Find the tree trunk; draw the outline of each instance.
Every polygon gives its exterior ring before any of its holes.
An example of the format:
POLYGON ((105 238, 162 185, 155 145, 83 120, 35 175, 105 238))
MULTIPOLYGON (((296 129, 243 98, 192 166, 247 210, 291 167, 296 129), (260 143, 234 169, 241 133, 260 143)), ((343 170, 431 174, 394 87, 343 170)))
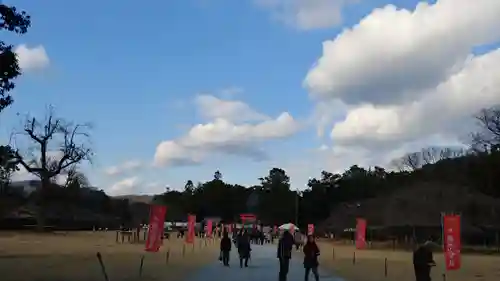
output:
POLYGON ((41 183, 41 185, 37 198, 36 225, 36 231, 40 232, 44 231, 45 226, 46 212, 46 192, 47 194, 49 187, 50 189, 50 180, 47 176, 42 176, 41 183))

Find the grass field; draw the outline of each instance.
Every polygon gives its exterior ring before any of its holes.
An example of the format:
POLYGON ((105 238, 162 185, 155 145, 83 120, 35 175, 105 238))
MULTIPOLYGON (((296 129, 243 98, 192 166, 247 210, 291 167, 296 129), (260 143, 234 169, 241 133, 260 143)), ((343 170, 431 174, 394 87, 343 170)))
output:
POLYGON ((183 255, 184 240, 173 238, 166 240, 159 253, 145 253, 143 244, 117 244, 115 240, 115 232, 74 232, 57 234, 2 233, 0 231, 0 269, 2 281, 84 281, 104 280, 100 265, 96 256, 97 251, 101 253, 110 281, 121 280, 181 281, 185 279, 187 274, 192 273, 197 268, 209 262, 213 262, 217 257, 218 242, 197 239, 195 244, 185 246, 185 254, 183 255), (142 278, 138 278, 142 254, 144 257, 142 278))
MULTIPOLYGON (((412 260, 412 253, 408 251, 378 250, 355 250, 354 246, 340 245, 325 242, 321 242, 320 246, 322 254, 320 262, 324 269, 328 269, 349 281, 415 281, 412 260), (387 259, 387 277, 385 277, 385 259, 387 259), (355 254, 355 263, 353 264, 354 252, 355 254)), ((500 280, 500 256, 464 254, 462 256, 462 269, 455 271, 451 271, 445 272, 444 265, 444 255, 440 252, 434 254, 434 258, 437 264, 432 270, 431 278, 435 281, 442 281, 444 272, 447 281, 496 281, 500 280)))

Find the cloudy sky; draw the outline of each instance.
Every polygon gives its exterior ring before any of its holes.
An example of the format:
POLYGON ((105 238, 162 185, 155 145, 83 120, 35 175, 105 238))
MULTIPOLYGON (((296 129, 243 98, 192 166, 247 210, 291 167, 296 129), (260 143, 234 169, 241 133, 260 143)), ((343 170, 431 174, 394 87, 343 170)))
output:
MULTIPOLYGON (((15 104, 0 116, 1 136, 5 141, 20 122, 17 113, 43 114, 46 104, 55 105, 58 114, 72 120, 93 123, 92 140, 96 154, 93 164, 83 167, 93 184, 112 194, 163 192, 165 186, 181 189, 186 180, 203 181, 211 178, 215 170, 219 169, 227 182, 254 185, 272 166, 283 167, 291 176, 293 188, 303 188, 309 177, 318 176, 321 170, 341 171, 353 164, 366 166, 383 165, 406 152, 430 145, 459 145, 474 125, 471 116, 481 108, 500 102, 500 0, 441 0, 437 1, 393 0, 226 0, 113 1, 7 0, 32 14, 32 27, 24 37, 1 34, 15 45, 24 74, 14 92, 15 104)), ((15 179, 27 177, 22 171, 15 179)))

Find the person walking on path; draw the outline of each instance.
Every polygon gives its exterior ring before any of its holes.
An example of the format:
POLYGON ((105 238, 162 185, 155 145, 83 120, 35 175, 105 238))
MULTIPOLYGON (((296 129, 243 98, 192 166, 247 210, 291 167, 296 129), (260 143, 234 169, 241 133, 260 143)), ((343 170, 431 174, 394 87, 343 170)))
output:
POLYGON ((423 245, 419 246, 413 253, 413 261, 416 281, 431 281, 430 272, 432 267, 436 265, 435 261, 433 259, 433 254, 431 250, 432 242, 427 240, 423 245))
POLYGON ((229 266, 229 264, 230 252, 232 247, 232 243, 229 237, 227 232, 224 232, 223 237, 221 240, 220 244, 221 258, 224 266, 229 266))
POLYGON ((305 278, 304 280, 307 281, 309 280, 309 277, 311 270, 315 278, 315 281, 319 281, 318 265, 319 267, 318 257, 320 254, 319 248, 318 247, 313 236, 309 235, 307 238, 307 242, 306 243, 303 247, 304 258, 305 278))
POLYGON ((250 243, 250 239, 246 231, 244 233, 243 229, 237 239, 237 246, 239 255, 240 263, 240 268, 244 267, 242 266, 248 267, 248 261, 250 257, 251 248, 250 243))
POLYGON ((289 269, 289 265, 294 244, 294 239, 292 235, 288 230, 285 230, 282 237, 279 241, 277 251, 277 257, 279 260, 280 267, 279 268, 279 281, 287 281, 287 276, 289 269))

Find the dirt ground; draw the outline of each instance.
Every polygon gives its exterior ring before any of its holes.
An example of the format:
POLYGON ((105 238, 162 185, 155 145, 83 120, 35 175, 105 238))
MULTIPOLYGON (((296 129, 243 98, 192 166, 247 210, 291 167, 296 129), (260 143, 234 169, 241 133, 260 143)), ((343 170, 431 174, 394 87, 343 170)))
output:
POLYGON ((100 251, 110 281, 120 280, 173 281, 182 281, 197 268, 207 263, 212 262, 218 257, 218 241, 197 239, 193 245, 185 245, 183 240, 174 238, 165 241, 159 253, 145 253, 144 244, 116 243, 116 232, 79 232, 42 234, 16 233, 0 233, 0 269, 2 281, 84 281, 105 280, 96 253, 100 251), (141 259, 144 254, 142 278, 138 278, 141 259))
MULTIPOLYGON (((320 242, 321 254, 321 258, 320 262, 323 268, 331 270, 348 281, 415 281, 412 260, 412 253, 403 251, 381 250, 355 250, 354 246, 346 245, 339 245, 331 243, 320 242), (387 277, 385 277, 385 260, 387 257, 387 277), (352 262, 355 255, 355 263, 352 262)), ((496 281, 500 280, 500 256, 462 254, 462 269, 455 271, 445 271, 445 266, 443 253, 434 253, 434 258, 437 264, 432 270, 431 278, 435 281, 496 281), (442 274, 446 274, 445 279, 442 274)))

